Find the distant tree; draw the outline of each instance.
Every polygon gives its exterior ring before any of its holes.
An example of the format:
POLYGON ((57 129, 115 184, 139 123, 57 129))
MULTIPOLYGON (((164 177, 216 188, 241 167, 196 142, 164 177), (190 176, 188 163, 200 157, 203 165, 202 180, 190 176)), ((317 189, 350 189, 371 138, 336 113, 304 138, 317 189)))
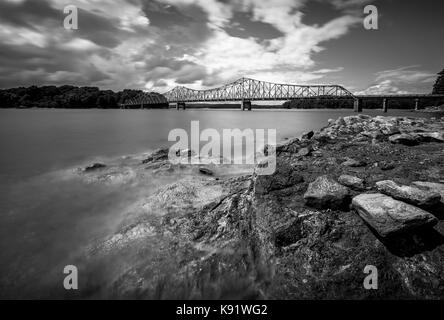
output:
POLYGON ((432 95, 433 94, 444 94, 444 68, 438 75, 437 79, 433 87, 432 95))

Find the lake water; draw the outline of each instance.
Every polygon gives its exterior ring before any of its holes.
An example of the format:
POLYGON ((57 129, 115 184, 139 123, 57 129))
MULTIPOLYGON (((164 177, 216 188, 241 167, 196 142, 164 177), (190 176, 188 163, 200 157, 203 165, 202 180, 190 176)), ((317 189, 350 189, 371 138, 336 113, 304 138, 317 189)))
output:
MULTIPOLYGON (((99 161, 115 161, 125 156, 148 153, 160 147, 168 146, 168 135, 171 129, 180 128, 190 131, 190 121, 199 120, 201 130, 206 128, 223 129, 277 129, 277 141, 301 135, 305 131, 319 129, 327 124, 328 119, 354 114, 351 110, 255 110, 250 112, 233 110, 65 110, 34 109, 30 110, 0 110, 0 298, 21 298, 64 297, 50 291, 63 283, 63 266, 71 264, 73 257, 90 242, 112 233, 122 216, 126 207, 140 195, 140 188, 153 188, 153 182, 137 185, 138 191, 131 187, 126 188, 89 184, 76 180, 68 179, 65 175, 69 170, 99 161)), ((391 110, 387 115, 398 115, 415 116, 412 112, 391 110)), ((382 114, 381 110, 363 113, 373 115, 382 114)))

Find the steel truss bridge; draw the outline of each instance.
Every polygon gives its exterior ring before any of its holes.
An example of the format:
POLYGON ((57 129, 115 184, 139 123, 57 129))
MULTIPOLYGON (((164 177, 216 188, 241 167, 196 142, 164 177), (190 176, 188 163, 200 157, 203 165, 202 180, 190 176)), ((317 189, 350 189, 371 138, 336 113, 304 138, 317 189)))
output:
POLYGON ((354 95, 342 86, 338 85, 305 85, 281 84, 262 81, 244 77, 238 80, 214 89, 201 90, 191 89, 183 86, 179 86, 155 98, 150 94, 145 94, 131 100, 127 101, 122 105, 124 108, 138 106, 142 108, 149 105, 163 103, 167 104, 172 103, 176 103, 176 109, 186 109, 186 103, 209 102, 220 102, 241 101, 241 110, 251 110, 251 101, 276 101, 300 99, 354 99, 354 109, 358 112, 362 111, 362 98, 379 98, 383 99, 383 110, 387 112, 388 98, 411 98, 416 100, 416 108, 418 108, 419 98, 444 98, 443 96, 425 94, 409 95, 384 95, 364 96, 354 95))

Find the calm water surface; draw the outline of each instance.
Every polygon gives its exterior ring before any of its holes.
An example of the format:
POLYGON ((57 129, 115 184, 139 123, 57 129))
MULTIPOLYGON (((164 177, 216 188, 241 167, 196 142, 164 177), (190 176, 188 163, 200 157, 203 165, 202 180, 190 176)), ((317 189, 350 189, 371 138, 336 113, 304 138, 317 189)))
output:
MULTIPOLYGON (((190 121, 199 120, 201 130, 206 128, 225 129, 277 129, 277 140, 299 136, 303 131, 319 129, 327 124, 328 119, 353 114, 352 110, 291 110, 242 112, 235 110, 67 110, 35 109, 29 110, 0 110, 0 298, 39 298, 51 295, 50 291, 56 283, 63 284, 63 266, 70 264, 78 251, 92 241, 112 233, 122 216, 126 207, 140 195, 135 189, 83 183, 79 181, 67 179, 63 175, 64 170, 79 167, 95 161, 107 161, 131 154, 146 153, 163 146, 168 146, 168 134, 171 129, 180 128, 190 131, 190 121)), ((388 115, 399 115, 414 116, 412 112, 391 110, 388 115)), ((363 112, 372 115, 383 114, 379 111, 363 112)), ((147 181, 145 186, 147 190, 155 187, 147 181)))

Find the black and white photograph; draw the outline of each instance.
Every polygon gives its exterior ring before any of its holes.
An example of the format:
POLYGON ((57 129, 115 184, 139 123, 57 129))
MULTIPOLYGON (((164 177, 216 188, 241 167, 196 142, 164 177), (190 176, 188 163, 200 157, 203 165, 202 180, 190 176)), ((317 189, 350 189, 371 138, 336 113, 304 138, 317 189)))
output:
POLYGON ((288 308, 301 301, 443 301, 444 293, 444 2, 437 0, 6 0, 0 0, 0 300, 141 300, 170 302, 163 311, 180 319, 243 316, 271 316, 280 310, 272 303, 286 300, 288 308))

